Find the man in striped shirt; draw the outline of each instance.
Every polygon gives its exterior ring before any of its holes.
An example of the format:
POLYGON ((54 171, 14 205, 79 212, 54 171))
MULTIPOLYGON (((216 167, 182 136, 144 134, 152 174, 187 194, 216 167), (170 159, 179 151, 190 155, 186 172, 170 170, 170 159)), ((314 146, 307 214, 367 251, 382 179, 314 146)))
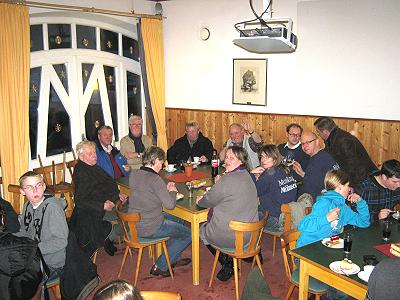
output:
POLYGON ((396 205, 400 204, 400 161, 393 159, 384 162, 380 170, 370 175, 357 186, 356 191, 368 204, 371 218, 371 222, 386 218, 396 205))

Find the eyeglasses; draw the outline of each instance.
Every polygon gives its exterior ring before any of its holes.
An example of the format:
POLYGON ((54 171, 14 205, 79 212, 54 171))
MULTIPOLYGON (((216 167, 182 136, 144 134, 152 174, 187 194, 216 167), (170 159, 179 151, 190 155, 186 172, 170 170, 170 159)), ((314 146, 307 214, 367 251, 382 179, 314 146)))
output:
POLYGON ((29 185, 23 186, 23 189, 29 191, 37 190, 43 188, 44 186, 44 182, 40 182, 35 185, 29 185))
POLYGON ((301 137, 301 136, 300 132, 299 134, 295 133, 289 133, 288 132, 289 136, 296 137, 301 137))
POLYGON ((142 127, 142 124, 129 124, 130 126, 135 127, 142 127))
POLYGON ((301 145, 308 145, 312 143, 314 141, 318 139, 315 139, 317 138, 313 139, 309 141, 301 142, 301 145))

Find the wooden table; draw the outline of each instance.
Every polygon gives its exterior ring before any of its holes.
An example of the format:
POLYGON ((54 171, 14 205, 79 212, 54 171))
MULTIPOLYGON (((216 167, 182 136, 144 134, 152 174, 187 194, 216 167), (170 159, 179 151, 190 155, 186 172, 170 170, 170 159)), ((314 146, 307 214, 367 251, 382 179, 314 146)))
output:
MULTIPOLYGON (((177 201, 176 207, 174 209, 170 210, 164 208, 163 210, 168 213, 191 223, 192 243, 192 263, 193 285, 199 285, 199 267, 200 263, 199 246, 200 246, 199 229, 200 223, 207 221, 208 208, 202 208, 196 205, 195 201, 198 191, 194 189, 192 192, 192 197, 189 199, 189 193, 186 187, 185 183, 176 183, 177 188, 180 193, 184 194, 184 198, 177 201)), ((124 177, 117 180, 121 192, 129 195, 129 177, 124 177)), ((211 175, 211 170, 209 166, 199 166, 198 170, 211 175)), ((162 170, 160 174, 165 181, 169 181, 165 177, 166 173, 162 170)), ((211 178, 208 178, 208 185, 211 185, 211 178)))
MULTIPOLYGON (((366 283, 360 279, 356 275, 345 276, 334 272, 329 268, 329 264, 334 261, 342 260, 344 257, 343 249, 331 249, 324 246, 320 241, 290 251, 292 255, 300 259, 300 271, 299 294, 299 299, 307 299, 308 293, 309 275, 357 299, 365 299, 366 293, 368 288, 366 283)), ((363 256, 369 254, 374 254, 379 261, 388 257, 379 251, 372 248, 377 245, 383 244, 382 233, 379 223, 376 223, 365 229, 356 229, 352 231, 353 241, 350 259, 362 269, 364 264, 363 260, 363 256)), ((400 241, 400 224, 394 219, 391 238, 392 242, 396 241, 400 241)))

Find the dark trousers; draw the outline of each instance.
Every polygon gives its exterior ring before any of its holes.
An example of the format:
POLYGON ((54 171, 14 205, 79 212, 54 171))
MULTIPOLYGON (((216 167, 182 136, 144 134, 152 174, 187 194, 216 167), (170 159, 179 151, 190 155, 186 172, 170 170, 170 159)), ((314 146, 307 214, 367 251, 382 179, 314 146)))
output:
MULTIPOLYGON (((233 258, 228 255, 224 253, 220 252, 218 259, 219 263, 221 264, 222 268, 229 268, 233 269, 233 258)), ((216 254, 216 249, 214 248, 210 245, 206 245, 209 251, 215 256, 216 254)))

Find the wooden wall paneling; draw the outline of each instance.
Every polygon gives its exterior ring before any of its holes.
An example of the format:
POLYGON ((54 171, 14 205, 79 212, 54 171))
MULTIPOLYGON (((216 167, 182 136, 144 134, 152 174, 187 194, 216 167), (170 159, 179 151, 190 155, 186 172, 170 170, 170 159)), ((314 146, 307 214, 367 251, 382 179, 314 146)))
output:
MULTIPOLYGON (((173 108, 166 108, 167 124, 167 135, 169 146, 178 138, 184 134, 184 127, 187 120, 194 120, 198 122, 204 135, 210 138, 215 148, 219 151, 222 149, 223 144, 229 137, 228 129, 229 125, 235 122, 240 124, 244 118, 248 118, 254 129, 263 136, 265 143, 269 143, 278 144, 286 141, 286 126, 291 123, 298 123, 307 131, 316 131, 313 124, 317 117, 313 116, 287 115, 255 113, 196 110, 173 108)), ((374 162, 379 166, 386 160, 394 158, 399 160, 400 142, 399 138, 400 132, 400 121, 375 120, 348 118, 333 118, 336 123, 341 128, 352 133, 357 136, 367 150, 374 162)))

